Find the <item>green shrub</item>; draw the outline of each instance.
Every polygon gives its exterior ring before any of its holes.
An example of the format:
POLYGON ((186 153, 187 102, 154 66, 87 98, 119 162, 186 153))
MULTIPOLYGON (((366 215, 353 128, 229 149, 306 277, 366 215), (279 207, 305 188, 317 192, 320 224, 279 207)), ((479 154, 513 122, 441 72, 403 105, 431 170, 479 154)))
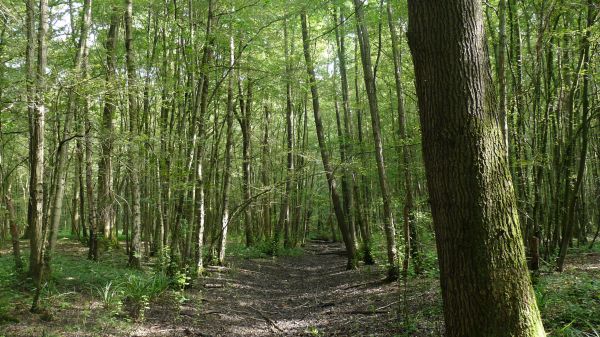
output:
POLYGON ((136 320, 143 321, 145 312, 149 307, 150 301, 161 294, 169 288, 170 280, 162 273, 158 273, 148 277, 143 277, 135 275, 130 275, 127 281, 122 286, 124 294, 123 304, 130 317, 136 320))
POLYGON ((123 291, 120 287, 113 285, 112 281, 109 281, 105 286, 96 288, 96 291, 102 302, 104 309, 108 311, 110 315, 117 315, 121 313, 122 307, 123 295, 123 291))

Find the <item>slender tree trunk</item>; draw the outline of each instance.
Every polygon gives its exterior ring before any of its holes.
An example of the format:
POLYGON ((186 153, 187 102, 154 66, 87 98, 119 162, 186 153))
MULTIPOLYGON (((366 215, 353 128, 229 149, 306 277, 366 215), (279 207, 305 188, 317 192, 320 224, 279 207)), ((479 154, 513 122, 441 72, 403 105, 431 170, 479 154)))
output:
MULTIPOLYGON (((88 208, 88 213, 87 218, 89 230, 89 247, 88 258, 94 261, 98 261, 98 240, 97 217, 97 209, 94 191, 93 167, 93 150, 91 128, 91 114, 89 110, 89 105, 87 97, 84 100, 84 106, 85 150, 85 170, 86 192, 86 197, 88 208)), ((87 72, 84 66, 84 73, 88 73, 87 72)), ((84 75, 85 78, 88 75, 84 75)))
MULTIPOLYGON (((343 161, 345 166, 343 186, 344 200, 344 206, 346 214, 349 219, 349 224, 353 241, 356 241, 356 227, 358 226, 361 230, 365 228, 362 201, 359 196, 356 178, 356 172, 351 168, 352 158, 354 154, 353 142, 354 143, 352 119, 353 119, 352 109, 350 108, 349 87, 348 83, 345 41, 345 32, 343 28, 344 21, 346 20, 341 9, 338 21, 335 11, 337 7, 334 11, 334 20, 336 39, 337 54, 339 62, 339 67, 342 93, 343 127, 343 132, 342 143, 344 155, 343 161), (350 216, 354 210, 355 216, 350 216)), ((367 264, 373 264, 374 262, 371 251, 370 235, 363 233, 362 238, 363 261, 367 264)))
POLYGON ((525 253, 519 226, 515 199, 508 166, 508 159, 491 79, 489 60, 486 51, 481 3, 475 0, 450 0, 425 2, 410 0, 409 5, 409 20, 408 38, 414 62, 417 92, 421 121, 424 159, 439 259, 447 336, 545 336, 525 259, 525 253))
MULTIPOLYGON (((284 194, 280 214, 280 218, 277 227, 280 231, 283 227, 284 233, 284 247, 287 248, 290 246, 289 230, 290 222, 290 202, 292 195, 292 180, 294 176, 294 162, 293 119, 292 93, 291 82, 291 65, 289 59, 287 19, 284 24, 284 48, 286 67, 286 138, 287 160, 286 173, 285 196, 284 194)), ((279 244, 276 240, 275 245, 279 244)), ((278 235, 276 229, 276 236, 278 235)))
POLYGON ((45 75, 47 60, 47 49, 46 36, 48 28, 48 5, 47 0, 39 0, 39 21, 37 39, 38 46, 37 49, 37 67, 35 84, 34 121, 32 138, 33 146, 32 166, 34 166, 34 170, 32 170, 33 178, 30 188, 34 190, 32 224, 30 224, 32 231, 30 247, 31 251, 30 258, 30 271, 35 281, 39 281, 41 277, 42 267, 43 238, 44 192, 44 136, 46 109, 43 94, 45 90, 45 75))
POLYGON ((352 241, 343 208, 337 189, 337 185, 332 166, 330 162, 329 155, 325 141, 323 126, 320 113, 320 105, 315 72, 310 51, 310 45, 308 33, 308 25, 306 12, 302 11, 301 16, 303 48, 305 61, 312 97, 313 111, 316 131, 323 165, 336 218, 343 237, 348 256, 347 268, 352 269, 357 267, 357 254, 355 242, 352 241))
MULTIPOLYGON (((244 102, 243 94, 242 82, 240 78, 239 84, 240 110, 239 122, 242 133, 242 186, 245 202, 251 203, 252 199, 252 196, 250 188, 251 182, 251 137, 252 95, 252 80, 248 78, 248 84, 246 98, 244 102)), ((246 244, 247 247, 253 246, 254 238, 252 222, 251 206, 248 204, 244 210, 244 229, 246 244)))
MULTIPOLYGON (((69 143, 72 137, 70 136, 72 125, 76 101, 75 88, 71 88, 68 97, 67 109, 64 122, 62 138, 59 142, 56 157, 51 209, 50 208, 49 237, 48 244, 44 256, 44 266, 49 277, 51 270, 51 261, 56 245, 63 205, 65 190, 67 171, 67 165, 69 149, 69 143)), ((73 74, 76 80, 80 80, 83 61, 86 48, 89 28, 91 21, 91 0, 86 0, 83 5, 80 35, 77 51, 75 57, 75 64, 73 74)))
POLYGON ((398 260, 395 236, 395 227, 392 206, 391 194, 389 189, 383 154, 383 142, 382 138, 379 113, 375 79, 371 62, 371 52, 368 31, 364 23, 363 2, 360 0, 354 0, 354 5, 356 13, 358 38, 360 47, 360 51, 363 68, 363 73, 371 117, 372 129, 375 148, 375 156, 380 186, 383 202, 383 221, 386 238, 386 242, 388 270, 388 280, 396 280, 399 275, 398 260))
POLYGON ((205 147, 203 140, 204 135, 205 119, 208 101, 209 74, 206 68, 211 60, 212 52, 211 46, 212 42, 212 37, 213 5, 213 0, 208 0, 208 11, 206 25, 206 37, 207 43, 204 48, 201 63, 201 71, 196 98, 197 100, 195 109, 199 109, 199 113, 197 121, 198 125, 197 131, 199 139, 197 143, 197 161, 196 166, 197 191, 198 225, 196 242, 197 248, 197 257, 196 270, 199 274, 203 271, 204 265, 203 253, 206 211, 206 202, 205 198, 203 162, 205 147))
POLYGON ((140 157, 138 140, 139 132, 139 123, 138 118, 139 112, 137 98, 137 79, 133 51, 133 9, 132 0, 125 0, 126 9, 125 14, 125 38, 126 60, 128 83, 127 82, 129 108, 130 128, 129 152, 130 158, 130 180, 132 199, 132 234, 131 245, 129 255, 129 265, 135 268, 141 268, 141 197, 139 171, 140 169, 139 165, 140 157))
POLYGON ((403 274, 406 279, 408 270, 410 254, 414 259, 414 263, 415 271, 419 274, 421 270, 416 227, 415 223, 412 178, 410 163, 412 162, 411 153, 408 143, 406 116, 404 104, 404 93, 402 85, 402 74, 401 53, 399 47, 399 38, 393 23, 394 21, 391 2, 387 2, 387 20, 390 33, 392 48, 392 55, 394 63, 394 73, 396 94, 398 115, 398 129, 400 145, 398 147, 398 154, 402 161, 401 169, 404 179, 405 196, 403 214, 405 247, 403 263, 403 274))
POLYGON ((33 299, 31 310, 33 312, 38 311, 40 293, 43 280, 43 255, 44 237, 43 233, 44 203, 44 136, 46 109, 44 100, 45 86, 45 76, 47 61, 47 45, 46 38, 48 27, 48 4, 47 0, 39 0, 39 20, 37 40, 38 40, 38 56, 36 78, 36 94, 33 133, 32 137, 33 147, 32 166, 35 166, 34 174, 30 188, 34 189, 32 205, 34 204, 31 227, 30 250, 30 272, 36 285, 36 292, 33 299))
MULTIPOLYGON (((230 221, 229 209, 231 169, 231 153, 233 145, 233 116, 234 102, 233 91, 234 79, 233 72, 230 72, 228 81, 227 94, 226 122, 227 126, 225 152, 225 165, 223 171, 223 181, 221 207, 221 227, 218 262, 220 266, 224 264, 227 241, 227 237, 230 221)), ((235 62, 235 50, 233 36, 230 36, 230 68, 233 69, 235 62)))
MULTIPOLYGON (((36 184, 35 177, 37 177, 36 168, 36 137, 35 139, 37 117, 35 109, 35 103, 36 99, 35 94, 36 90, 35 81, 35 9, 35 0, 27 0, 26 5, 26 20, 27 42, 25 53, 26 55, 26 78, 27 106, 29 125, 29 169, 30 173, 29 180, 29 193, 26 238, 32 239, 35 226, 37 221, 34 217, 36 204, 36 184)), ((33 263, 36 255, 30 254, 29 274, 33 276, 36 265, 33 263)), ((38 247, 31 247, 33 252, 38 247)))
MULTIPOLYGON (((270 170, 269 159, 270 155, 269 138, 269 124, 270 122, 269 109, 266 105, 264 108, 264 129, 262 147, 261 182, 264 189, 270 188, 270 170)), ((262 218, 263 232, 268 239, 271 235, 271 221, 270 192, 263 197, 262 206, 262 218)))
MULTIPOLYGON (((591 29, 594 19, 593 11, 594 5, 593 0, 587 0, 587 25, 583 39, 583 60, 582 67, 583 77, 582 100, 582 117, 581 150, 579 158, 579 165, 575 182, 571 192, 568 193, 567 208, 567 212, 563 219, 562 228, 564 228, 559 254, 557 261, 557 268, 561 273, 564 269, 564 265, 567 251, 573 235, 575 225, 574 220, 576 203, 578 202, 577 197, 583 181, 585 171, 587 151, 589 139, 588 135, 589 133, 589 93, 590 77, 589 73, 590 61, 590 45, 591 29)), ((567 185, 567 190, 571 188, 567 185)))
POLYGON ((15 262, 15 270, 20 273, 23 269, 23 262, 21 258, 21 254, 19 236, 19 230, 13 201, 9 194, 10 194, 10 186, 5 193, 4 197, 4 201, 7 209, 7 213, 10 229, 11 238, 13 254, 15 262))
POLYGON ((104 103, 100 135, 100 154, 98 166, 98 223, 99 229, 103 234, 105 239, 111 239, 114 216, 113 201, 114 203, 113 180, 113 158, 114 132, 114 125, 113 121, 117 102, 116 92, 117 88, 116 77, 116 54, 117 42, 121 17, 120 6, 114 5, 112 10, 106 43, 106 70, 105 79, 107 88, 104 98, 104 103))

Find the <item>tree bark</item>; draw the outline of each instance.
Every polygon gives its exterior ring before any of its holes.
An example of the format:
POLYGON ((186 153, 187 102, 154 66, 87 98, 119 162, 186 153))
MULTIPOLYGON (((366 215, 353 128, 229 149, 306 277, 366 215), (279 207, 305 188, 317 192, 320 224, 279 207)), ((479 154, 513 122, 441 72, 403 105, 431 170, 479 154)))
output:
POLYGON ((545 336, 526 264, 514 193, 508 166, 508 160, 491 79, 489 60, 486 52, 481 3, 475 0, 452 0, 423 2, 411 0, 409 4, 409 43, 414 62, 418 101, 422 130, 423 152, 439 259, 447 336, 545 336))

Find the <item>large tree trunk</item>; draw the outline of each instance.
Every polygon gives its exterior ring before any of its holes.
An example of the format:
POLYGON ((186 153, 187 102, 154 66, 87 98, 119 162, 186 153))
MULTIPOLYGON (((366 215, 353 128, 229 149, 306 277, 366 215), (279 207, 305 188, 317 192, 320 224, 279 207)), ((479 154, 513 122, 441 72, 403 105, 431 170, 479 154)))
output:
POLYGON ((337 189, 337 185, 332 166, 330 162, 329 155, 325 141, 323 126, 320 113, 320 105, 315 72, 310 51, 310 45, 308 33, 308 29, 307 16, 305 11, 301 12, 302 33, 303 47, 304 55, 312 97, 313 111, 316 131, 323 165, 336 218, 343 237, 348 256, 348 261, 347 268, 352 269, 357 267, 357 255, 356 246, 350 234, 343 208, 337 189))
POLYGON ((486 50, 481 4, 475 0, 440 0, 426 2, 411 0, 409 4, 409 43, 413 57, 421 121, 424 159, 439 259, 447 336, 545 336, 526 264, 514 193, 508 166, 508 159, 491 79, 489 62, 486 50))
POLYGON ((386 238, 386 245, 388 264, 388 280, 397 280, 399 273, 397 251, 395 237, 395 227, 392 206, 392 201, 386 174, 383 151, 383 143, 380 122, 375 80, 371 58, 371 52, 368 32, 364 23, 363 4, 361 0, 354 0, 354 5, 356 13, 358 38, 360 47, 360 51, 363 68, 363 73, 371 117, 372 129, 375 148, 375 156, 377 164, 377 170, 383 202, 383 221, 386 238))

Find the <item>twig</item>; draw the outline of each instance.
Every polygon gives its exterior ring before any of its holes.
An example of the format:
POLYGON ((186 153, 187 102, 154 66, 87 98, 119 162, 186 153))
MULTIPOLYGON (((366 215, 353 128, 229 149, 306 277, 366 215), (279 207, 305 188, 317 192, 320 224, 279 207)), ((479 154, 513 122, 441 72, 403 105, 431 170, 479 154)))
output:
POLYGON ((385 314, 389 312, 387 311, 382 311, 374 310, 376 311, 364 310, 355 310, 351 311, 344 312, 347 314, 355 314, 366 315, 370 315, 385 314))
POLYGON ((249 307, 254 310, 261 315, 262 318, 274 328, 278 331, 283 333, 283 329, 282 329, 270 318, 263 312, 258 309, 251 306, 249 307))
POLYGON ((401 301, 395 301, 391 303, 381 307, 377 308, 376 311, 379 311, 389 307, 400 302, 401 301))

